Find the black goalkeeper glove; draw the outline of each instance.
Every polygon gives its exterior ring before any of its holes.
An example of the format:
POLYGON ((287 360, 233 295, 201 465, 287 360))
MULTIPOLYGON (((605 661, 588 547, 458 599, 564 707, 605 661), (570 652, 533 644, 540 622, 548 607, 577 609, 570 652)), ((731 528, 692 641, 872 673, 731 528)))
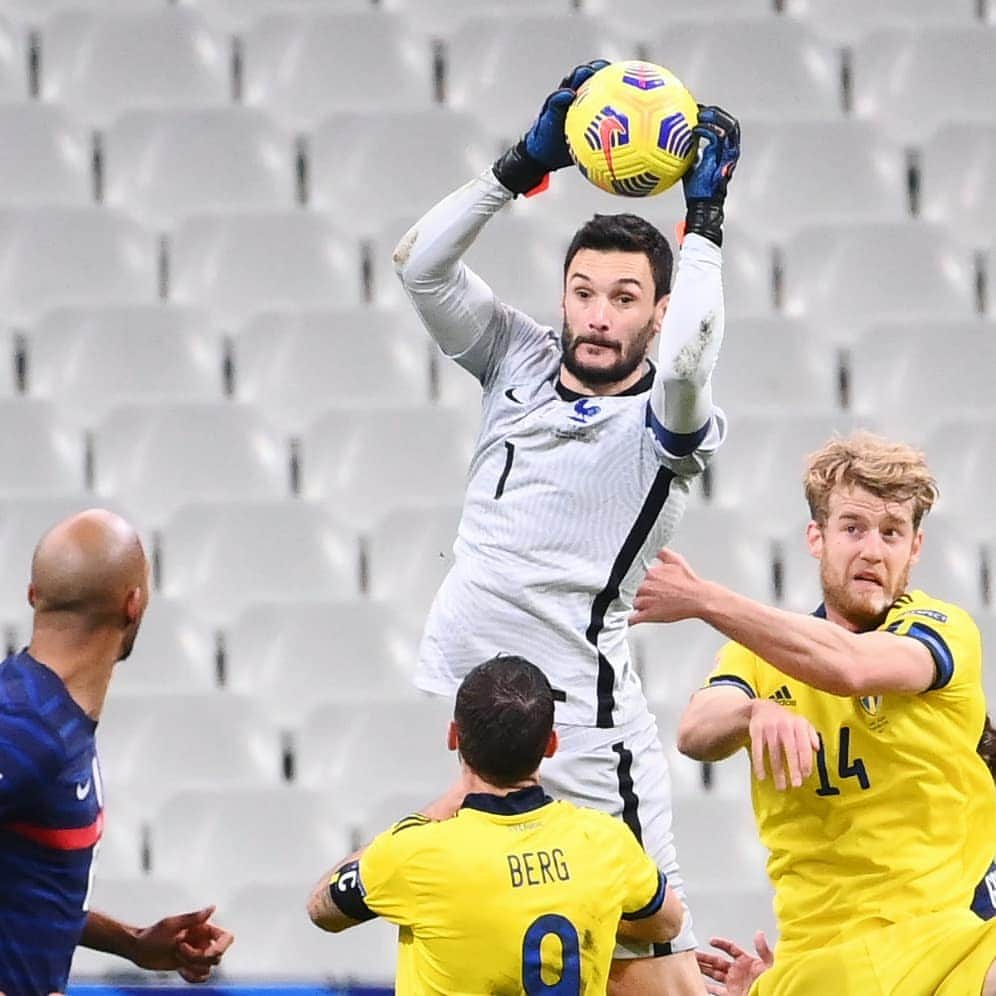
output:
POLYGON ((537 118, 523 137, 494 163, 493 172, 500 183, 516 195, 525 194, 539 185, 550 172, 571 165, 573 161, 567 146, 564 129, 567 112, 581 84, 600 69, 608 65, 606 60, 597 59, 575 67, 561 82, 559 88, 546 98, 537 118))
POLYGON ((740 126, 737 120, 719 107, 699 105, 698 123, 692 131, 698 142, 697 158, 683 179, 686 208, 685 234, 693 232, 707 238, 718 246, 722 246, 722 226, 724 219, 724 204, 728 184, 740 157, 740 126))

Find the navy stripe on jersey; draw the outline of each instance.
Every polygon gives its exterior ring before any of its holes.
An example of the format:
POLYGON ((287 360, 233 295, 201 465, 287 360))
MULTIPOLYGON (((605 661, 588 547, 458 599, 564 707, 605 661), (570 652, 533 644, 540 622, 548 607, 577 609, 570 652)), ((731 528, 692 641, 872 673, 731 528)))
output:
POLYGON ((712 420, 708 419, 702 427, 692 433, 675 433, 668 429, 664 425, 657 417, 649 401, 646 407, 646 426, 652 430, 657 440, 667 453, 677 457, 686 456, 694 452, 708 435, 712 420))
POLYGON ((709 679, 709 687, 725 685, 738 688, 751 698, 756 698, 756 694, 753 688, 745 681, 737 675, 727 674, 720 674, 709 679))
MULTIPOLYGON (((935 678, 932 684, 928 687, 927 691, 939 690, 945 687, 951 681, 954 671, 954 661, 953 656, 943 637, 930 627, 921 623, 913 623, 906 633, 902 635, 915 639, 923 644, 930 652, 935 664, 935 678)), ((901 625, 901 620, 888 627, 886 631, 895 633, 901 625)))
POLYGON ((662 872, 658 869, 658 882, 656 891, 650 902, 640 909, 631 913, 622 912, 621 919, 631 921, 645 919, 657 913, 662 907, 664 902, 667 880, 662 872))
POLYGON ((971 907, 972 911, 981 919, 986 921, 996 918, 996 861, 994 861, 978 886, 975 893, 971 907))
POLYGON ((612 749, 619 757, 617 772, 618 786, 623 805, 622 819, 633 833, 639 843, 643 844, 642 829, 638 814, 639 799, 636 793, 632 776, 632 765, 633 757, 632 752, 625 747, 623 741, 612 745, 612 749))
POLYGON ((589 624, 585 635, 587 640, 596 650, 598 662, 596 727, 611 728, 613 723, 615 673, 611 664, 598 648, 598 640, 605 623, 605 616, 612 602, 618 598, 620 585, 633 564, 659 516, 668 497, 675 474, 663 465, 657 473, 642 507, 613 564, 606 585, 593 600, 589 624))

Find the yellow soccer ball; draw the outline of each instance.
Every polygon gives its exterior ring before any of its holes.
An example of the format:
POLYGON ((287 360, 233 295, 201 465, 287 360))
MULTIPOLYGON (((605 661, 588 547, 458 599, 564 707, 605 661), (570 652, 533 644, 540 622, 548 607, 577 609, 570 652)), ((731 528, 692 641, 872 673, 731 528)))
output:
POLYGON ((565 132, 571 155, 582 174, 594 185, 608 192, 628 197, 644 197, 660 194, 679 180, 695 159, 696 145, 692 130, 697 123, 698 109, 696 100, 674 74, 661 66, 641 61, 622 61, 603 67, 582 84, 566 115, 565 132))

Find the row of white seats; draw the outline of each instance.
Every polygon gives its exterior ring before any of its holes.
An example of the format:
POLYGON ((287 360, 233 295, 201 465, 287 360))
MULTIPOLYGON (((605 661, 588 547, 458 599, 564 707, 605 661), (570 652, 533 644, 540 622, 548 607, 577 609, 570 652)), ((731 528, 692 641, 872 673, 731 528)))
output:
MULTIPOLYGON (((314 211, 210 212, 188 218, 170 239, 159 239, 154 232, 118 212, 98 207, 0 209, 0 252, 8 262, 0 276, 0 309, 10 324, 29 323, 53 307, 150 304, 160 301, 210 309, 214 324, 232 330, 262 310, 352 307, 369 299, 379 306, 401 309, 406 299, 392 265, 392 249, 413 218, 388 225, 372 241, 367 261, 373 286, 365 287, 364 260, 359 244, 326 215, 314 211)), ((728 314, 739 316, 776 313, 805 318, 818 334, 832 342, 851 342, 872 324, 893 319, 961 321, 996 307, 996 247, 979 254, 956 242, 941 226, 911 220, 902 222, 805 226, 777 248, 731 223, 727 226, 724 253, 724 281, 728 314)), ((500 298, 557 327, 563 254, 576 224, 556 223, 537 204, 496 217, 467 255, 469 265, 485 275, 500 298)))
MULTIPOLYGON (((154 228, 171 230, 191 215, 210 210, 280 211, 292 209, 305 193, 311 208, 332 215, 345 234, 371 236, 418 205, 429 205, 485 168, 501 150, 482 122, 466 113, 438 107, 417 112, 340 113, 320 125, 304 146, 257 109, 234 107, 225 109, 132 111, 117 119, 100 139, 100 193, 104 204, 154 228), (306 190, 298 186, 299 157, 305 157, 306 190)), ((907 151, 872 122, 855 120, 758 122, 742 122, 749 143, 728 208, 729 219, 763 237, 783 240, 808 224, 900 222, 911 215, 907 151)), ((0 106, 0 206, 89 205, 97 192, 91 131, 60 108, 30 102, 0 106)), ((923 219, 943 225, 952 238, 974 247, 990 243, 996 223, 996 124, 947 122, 925 142, 919 164, 918 206, 923 219)), ((590 213, 619 210, 623 202, 597 191, 574 175, 563 175, 531 214, 553 212, 558 225, 576 225, 590 213)), ((680 209, 674 196, 639 206, 651 214, 680 209)))
MULTIPOLYGON (((251 319, 240 335, 228 338, 214 327, 208 310, 182 306, 153 305, 112 308, 67 308, 50 311, 34 326, 0 336, 0 399, 26 398, 54 404, 54 424, 95 429, 119 406, 142 405, 141 422, 156 421, 155 406, 182 412, 195 420, 225 419, 218 404, 229 398, 239 403, 231 410, 249 426, 256 409, 277 433, 298 434, 330 410, 415 409, 438 402, 454 411, 472 435, 479 419, 481 388, 476 379, 436 350, 410 307, 265 312, 251 319)), ((996 364, 996 323, 975 320, 914 322, 908 319, 876 325, 844 351, 822 337, 803 319, 774 316, 765 318, 730 319, 722 356, 714 374, 714 394, 732 420, 755 414, 809 416, 871 421, 890 434, 921 439, 939 424, 962 414, 967 396, 977 417, 996 414, 988 388, 990 372, 996 364)), ((21 420, 16 404, 5 413, 15 422, 21 420)))
MULTIPOLYGON (((436 98, 435 62, 440 53, 389 10, 334 13, 307 8, 267 15, 246 28, 235 60, 230 36, 191 8, 173 6, 130 13, 70 11, 52 16, 40 30, 40 97, 47 102, 65 104, 93 123, 105 123, 130 106, 192 104, 218 106, 230 103, 237 88, 246 105, 266 107, 291 127, 309 127, 330 111, 429 107, 436 98)), ((841 51, 801 22, 788 18, 758 17, 674 22, 659 32, 639 27, 643 53, 675 70, 693 92, 713 103, 728 104, 745 116, 840 118, 849 100, 841 51)), ((515 18, 500 15, 468 19, 456 26, 445 49, 443 94, 448 105, 486 115, 494 130, 508 139, 522 130, 524 117, 535 112, 536 96, 550 90, 550 66, 567 68, 597 56, 616 59, 637 55, 637 41, 625 31, 626 18, 532 13, 515 18)), ((985 26, 942 26, 878 31, 856 44, 850 67, 854 112, 904 141, 925 136, 957 108, 962 116, 993 117, 989 94, 996 86, 993 31, 985 26)), ((10 27, 0 72, 0 96, 14 99, 28 95, 29 63, 24 33, 10 27)))

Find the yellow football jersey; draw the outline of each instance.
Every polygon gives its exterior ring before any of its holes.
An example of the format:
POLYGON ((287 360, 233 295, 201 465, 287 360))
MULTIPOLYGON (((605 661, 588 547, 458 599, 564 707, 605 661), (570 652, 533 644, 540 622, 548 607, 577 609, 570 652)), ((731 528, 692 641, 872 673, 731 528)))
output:
POLYGON ((781 929, 780 953, 798 953, 854 937, 866 930, 937 911, 969 909, 975 888, 991 863, 996 843, 996 792, 990 772, 976 751, 985 717, 980 634, 971 617, 960 608, 916 591, 900 596, 879 628, 923 642, 934 658, 937 678, 925 693, 846 698, 816 690, 789 677, 740 645, 729 643, 720 652, 708 685, 734 685, 753 697, 768 697, 812 721, 822 740, 811 777, 800 788, 777 792, 770 776, 760 782, 752 778, 752 799, 761 838, 770 853, 767 870, 776 888, 776 912, 781 929))
POLYGON ((619 921, 622 915, 649 916, 662 906, 665 880, 626 825, 610 816, 549 798, 536 786, 503 797, 473 793, 453 819, 433 823, 420 816, 409 817, 377 837, 362 855, 359 868, 360 883, 368 909, 399 925, 398 996, 565 993, 604 994, 619 921))

